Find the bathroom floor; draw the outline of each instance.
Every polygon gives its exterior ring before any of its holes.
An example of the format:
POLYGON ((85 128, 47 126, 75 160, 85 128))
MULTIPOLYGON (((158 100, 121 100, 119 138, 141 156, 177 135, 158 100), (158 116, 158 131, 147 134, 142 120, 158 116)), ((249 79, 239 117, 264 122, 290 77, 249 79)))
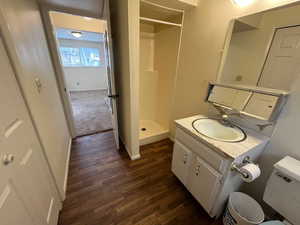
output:
POLYGON ((99 90, 95 91, 90 91, 70 92, 71 99, 71 103, 73 111, 76 132, 78 136, 85 135, 105 130, 112 129, 112 123, 111 116, 108 105, 106 104, 105 99, 107 91, 105 90, 99 90))
POLYGON ((113 132, 107 132, 79 138, 73 141, 69 172, 67 192, 67 196, 60 215, 59 225, 221 225, 222 223, 210 218, 206 213, 190 194, 171 172, 171 159, 173 143, 169 140, 165 140, 142 147, 141 152, 142 158, 132 162, 123 148, 119 151, 115 148, 113 132))

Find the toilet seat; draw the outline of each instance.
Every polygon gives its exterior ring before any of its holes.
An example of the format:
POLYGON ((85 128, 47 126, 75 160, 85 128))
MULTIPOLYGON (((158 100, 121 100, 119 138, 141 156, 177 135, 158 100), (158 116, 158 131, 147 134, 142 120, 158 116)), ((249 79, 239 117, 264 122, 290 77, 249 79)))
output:
POLYGON ((285 225, 283 222, 279 221, 270 221, 262 223, 259 225, 285 225))

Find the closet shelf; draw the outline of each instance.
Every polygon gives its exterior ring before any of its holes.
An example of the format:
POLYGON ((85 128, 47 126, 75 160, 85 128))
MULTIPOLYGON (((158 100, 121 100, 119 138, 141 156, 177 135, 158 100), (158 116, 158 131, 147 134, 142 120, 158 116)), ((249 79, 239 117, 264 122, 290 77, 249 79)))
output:
POLYGON ((141 0, 140 5, 140 16, 157 20, 159 20, 167 22, 180 24, 182 23, 183 13, 185 11, 181 10, 175 9, 164 6, 145 0, 141 0))
POLYGON ((155 19, 144 17, 140 17, 140 21, 143 21, 149 23, 154 23, 167 25, 171 26, 182 27, 182 24, 179 24, 165 21, 161 20, 155 19))

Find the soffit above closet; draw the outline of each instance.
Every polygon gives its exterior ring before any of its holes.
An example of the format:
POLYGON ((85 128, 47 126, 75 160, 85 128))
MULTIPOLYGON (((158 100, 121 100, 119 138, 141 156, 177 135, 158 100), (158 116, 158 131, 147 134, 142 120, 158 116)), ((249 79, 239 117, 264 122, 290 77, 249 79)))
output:
POLYGON ((71 10, 86 12, 87 14, 97 16, 95 17, 101 18, 103 17, 104 5, 105 0, 38 0, 41 4, 46 3, 54 6, 63 8, 71 10))

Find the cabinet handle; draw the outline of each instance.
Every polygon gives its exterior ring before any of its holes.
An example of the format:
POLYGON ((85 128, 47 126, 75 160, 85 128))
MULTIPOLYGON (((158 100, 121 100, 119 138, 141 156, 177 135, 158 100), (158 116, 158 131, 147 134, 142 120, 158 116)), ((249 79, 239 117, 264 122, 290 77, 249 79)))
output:
POLYGON ((2 160, 4 165, 6 166, 13 162, 14 160, 14 155, 10 154, 6 155, 8 154, 4 155, 2 160))

